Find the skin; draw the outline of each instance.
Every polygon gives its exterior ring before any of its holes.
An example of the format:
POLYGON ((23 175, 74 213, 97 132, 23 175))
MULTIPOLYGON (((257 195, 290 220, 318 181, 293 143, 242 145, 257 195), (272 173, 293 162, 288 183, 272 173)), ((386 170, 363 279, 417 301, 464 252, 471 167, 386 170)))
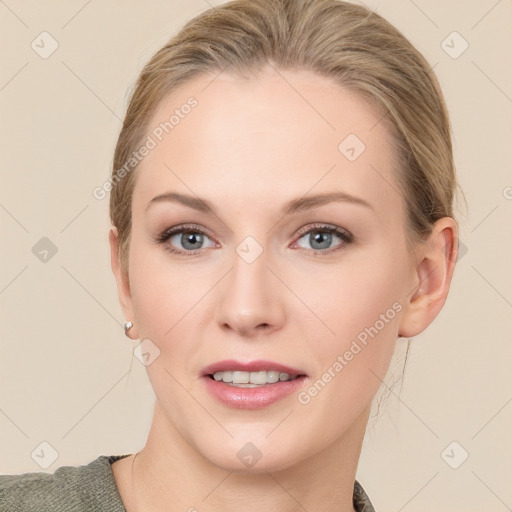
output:
POLYGON ((457 255, 458 224, 450 217, 437 221, 431 236, 414 256, 406 250, 405 208, 396 183, 396 165, 387 127, 366 100, 327 79, 307 71, 278 71, 268 66, 255 77, 245 79, 226 74, 197 77, 172 93, 161 105, 149 124, 149 132, 193 95, 199 103, 141 162, 134 191, 128 274, 120 270, 116 228, 110 230, 111 261, 125 318, 135 323, 129 334, 134 339, 150 339, 161 353, 146 369, 156 396, 153 420, 147 442, 141 451, 111 465, 126 510, 181 511, 194 507, 201 511, 328 510, 352 511, 353 484, 371 404, 387 371, 398 336, 412 337, 422 332, 437 316, 447 297, 457 255), (199 374, 206 365, 227 358, 268 359, 302 369, 308 374, 306 390, 346 351, 360 332, 373 324, 396 302, 402 308, 306 406, 298 402, 296 393, 260 410, 233 409, 222 404, 209 394, 199 374), (339 201, 283 216, 279 210, 291 199, 340 190, 368 201, 371 207, 339 201), (183 223, 197 223, 207 234, 192 257, 179 234, 161 245, 153 242, 160 232, 183 223), (144 208, 153 197, 171 191, 209 199, 217 214, 200 212, 178 203, 163 201, 144 208), (320 247, 307 230, 314 222, 338 226, 352 233, 355 241, 347 243, 335 235, 320 247), (352 163, 338 149, 339 143, 352 132, 366 144, 366 150, 352 163), (264 249, 261 255, 249 265, 235 249, 249 235, 264 249), (247 442, 252 442, 263 456, 251 469, 243 465, 236 454, 247 442), (186 252, 182 256, 165 251, 165 246, 186 252), (323 247, 341 249, 322 256, 323 247))

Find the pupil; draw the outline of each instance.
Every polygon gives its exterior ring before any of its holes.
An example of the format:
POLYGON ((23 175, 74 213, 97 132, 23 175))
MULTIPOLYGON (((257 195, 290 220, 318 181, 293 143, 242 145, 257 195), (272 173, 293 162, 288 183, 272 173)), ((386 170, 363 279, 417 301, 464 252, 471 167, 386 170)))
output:
POLYGON ((328 248, 332 237, 331 233, 318 232, 317 231, 315 235, 312 234, 313 238, 313 240, 312 244, 317 243, 322 244, 322 240, 325 246, 319 247, 321 249, 328 248))
POLYGON ((194 244, 200 243, 198 244, 201 245, 202 239, 202 235, 197 233, 190 233, 186 235, 183 235, 184 237, 183 247, 193 249, 195 249, 194 244), (193 246, 191 247, 190 247, 186 244, 190 244, 193 246))

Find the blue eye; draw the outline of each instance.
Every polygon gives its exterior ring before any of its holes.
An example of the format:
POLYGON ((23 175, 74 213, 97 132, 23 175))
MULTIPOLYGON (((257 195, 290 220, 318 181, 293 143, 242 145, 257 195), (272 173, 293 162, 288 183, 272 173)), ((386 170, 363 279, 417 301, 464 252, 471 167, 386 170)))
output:
MULTIPOLYGON (((315 224, 306 231, 302 230, 301 235, 297 243, 299 247, 304 249, 308 252, 318 255, 324 255, 345 248, 345 246, 353 242, 354 237, 350 232, 336 226, 319 224, 315 224), (299 243, 303 238, 312 248, 308 248, 299 243), (332 243, 337 239, 342 241, 332 247, 332 243)), ((178 226, 166 230, 157 236, 155 242, 164 245, 165 250, 171 253, 188 256, 198 254, 201 250, 205 248, 203 244, 208 241, 212 242, 209 247, 215 247, 215 242, 201 229, 198 226, 190 225, 178 226)))
POLYGON ((342 249, 353 241, 353 235, 344 229, 335 226, 325 225, 314 225, 311 229, 311 226, 301 237, 298 242, 300 248, 305 246, 300 245, 300 240, 306 239, 306 243, 310 244, 311 249, 305 247, 308 252, 324 254, 336 251, 342 249), (340 239, 342 243, 339 243, 333 247, 331 245, 336 238, 340 239))
MULTIPOLYGON (((178 226, 165 231, 157 237, 157 243, 163 244, 168 241, 171 243, 165 245, 165 249, 171 253, 180 254, 196 254, 198 250, 203 249, 203 241, 211 239, 202 230, 193 226, 178 226), (181 245, 181 248, 175 249, 176 245, 181 245)), ((215 246, 214 241, 212 246, 215 246)))

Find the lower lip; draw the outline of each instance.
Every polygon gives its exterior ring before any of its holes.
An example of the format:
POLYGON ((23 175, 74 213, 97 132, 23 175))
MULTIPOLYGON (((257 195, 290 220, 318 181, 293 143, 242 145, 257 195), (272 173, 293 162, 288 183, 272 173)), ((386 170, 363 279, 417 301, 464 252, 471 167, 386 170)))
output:
POLYGON ((209 392, 222 403, 232 408, 247 409, 259 409, 268 406, 293 393, 298 391, 304 384, 306 377, 302 376, 290 381, 281 381, 271 384, 249 388, 232 386, 221 381, 216 381, 208 376, 204 376, 203 379, 209 392))

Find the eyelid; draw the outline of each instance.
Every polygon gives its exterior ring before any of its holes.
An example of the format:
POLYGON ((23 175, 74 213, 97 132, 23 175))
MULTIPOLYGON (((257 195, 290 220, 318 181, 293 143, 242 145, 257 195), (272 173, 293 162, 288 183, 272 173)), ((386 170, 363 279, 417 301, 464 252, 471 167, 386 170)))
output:
POLYGON ((319 258, 343 251, 354 242, 355 238, 353 234, 345 228, 327 223, 314 223, 301 228, 294 243, 293 241, 292 248, 298 247, 297 246, 308 254, 311 254, 319 258), (316 250, 316 249, 303 248, 298 245, 300 240, 307 234, 315 231, 322 232, 328 232, 338 237, 342 241, 337 245, 327 249, 316 250))
POLYGON ((314 223, 305 226, 299 230, 298 235, 300 239, 303 235, 315 230, 320 231, 324 230, 325 231, 331 231, 337 233, 344 234, 351 242, 354 238, 351 232, 346 229, 339 226, 327 223, 314 223))
POLYGON ((199 233, 207 236, 214 241, 216 241, 209 231, 201 226, 196 224, 178 224, 180 225, 173 226, 163 231, 156 236, 156 241, 164 242, 176 234, 182 232, 190 232, 199 233))
MULTIPOLYGON (((292 245, 293 248, 297 245, 299 240, 307 234, 314 231, 323 231, 333 233, 343 242, 332 248, 319 250, 311 249, 299 247, 305 251, 320 256, 341 250, 354 241, 355 237, 351 232, 346 229, 339 226, 327 223, 317 223, 309 224, 300 228, 292 245)), ((164 244, 171 238, 177 234, 187 232, 199 233, 206 236, 216 244, 218 243, 208 230, 197 224, 192 223, 190 224, 180 224, 166 229, 155 237, 155 243, 160 244, 164 244)), ((166 247, 166 250, 174 254, 194 256, 206 248, 204 248, 188 251, 166 247)))

